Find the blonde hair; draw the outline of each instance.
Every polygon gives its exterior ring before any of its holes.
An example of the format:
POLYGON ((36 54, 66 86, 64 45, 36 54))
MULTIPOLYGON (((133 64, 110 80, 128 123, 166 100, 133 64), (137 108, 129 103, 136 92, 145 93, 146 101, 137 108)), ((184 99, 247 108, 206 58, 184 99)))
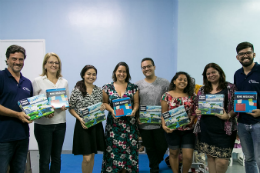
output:
POLYGON ((58 59, 59 65, 59 70, 57 72, 56 76, 57 78, 62 77, 61 72, 61 61, 58 55, 52 52, 48 53, 44 56, 42 67, 42 72, 41 76, 43 76, 47 75, 47 69, 45 69, 45 65, 47 64, 48 59, 52 56, 56 57, 58 59))

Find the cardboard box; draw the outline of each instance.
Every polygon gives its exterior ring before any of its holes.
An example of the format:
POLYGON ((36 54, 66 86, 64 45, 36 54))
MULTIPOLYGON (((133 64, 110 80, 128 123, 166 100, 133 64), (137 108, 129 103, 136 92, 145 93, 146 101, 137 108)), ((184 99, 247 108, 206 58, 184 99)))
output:
POLYGON ((55 108, 61 108, 62 106, 69 107, 68 98, 67 99, 66 89, 64 88, 59 88, 55 89, 50 89, 46 90, 46 95, 50 105, 51 105, 55 108))
POLYGON ((18 101, 18 104, 20 108, 24 111, 26 115, 30 116, 30 120, 34 120, 50 114, 54 113, 54 110, 51 105, 48 104, 48 101, 45 95, 43 94, 39 95, 38 95, 31 97, 18 101))
POLYGON ((127 115, 131 115, 132 111, 132 108, 131 101, 129 97, 124 97, 126 98, 123 98, 112 100, 114 110, 116 118, 117 117, 125 116, 127 115))
POLYGON ((139 113, 140 117, 139 118, 141 123, 146 123, 157 124, 161 124, 161 106, 149 106, 141 105, 140 108, 140 115, 139 113))
POLYGON ((176 108, 170 110, 161 114, 164 119, 166 126, 171 129, 176 129, 180 127, 184 126, 190 123, 190 121, 185 109, 185 108, 183 105, 176 108))
POLYGON ((224 102, 224 94, 207 94, 205 95, 199 95, 198 104, 198 109, 201 110, 201 114, 204 115, 208 115, 223 114, 224 102))
POLYGON ((86 127, 88 127, 88 128, 93 126, 107 119, 106 118, 104 111, 101 111, 100 108, 102 104, 101 102, 98 103, 93 105, 86 108, 82 108, 80 111, 81 115, 82 115, 85 122, 86 127))
POLYGON ((234 112, 252 112, 252 110, 257 109, 257 92, 251 91, 236 91, 234 97, 234 112))

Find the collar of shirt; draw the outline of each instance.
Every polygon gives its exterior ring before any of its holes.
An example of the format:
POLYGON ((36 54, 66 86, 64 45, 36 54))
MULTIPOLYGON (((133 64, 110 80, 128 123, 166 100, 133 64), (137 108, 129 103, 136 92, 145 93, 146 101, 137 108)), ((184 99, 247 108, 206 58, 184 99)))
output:
MULTIPOLYGON (((7 68, 5 68, 5 71, 8 77, 10 78, 10 77, 14 78, 12 74, 11 74, 7 68)), ((24 77, 20 71, 20 78, 19 82, 20 84, 23 80, 24 82, 24 77)))
MULTIPOLYGON (((249 73, 254 72, 252 71, 257 71, 259 69, 257 69, 259 65, 256 61, 255 64, 252 69, 249 73)), ((242 66, 240 73, 244 74, 244 70, 242 66)))

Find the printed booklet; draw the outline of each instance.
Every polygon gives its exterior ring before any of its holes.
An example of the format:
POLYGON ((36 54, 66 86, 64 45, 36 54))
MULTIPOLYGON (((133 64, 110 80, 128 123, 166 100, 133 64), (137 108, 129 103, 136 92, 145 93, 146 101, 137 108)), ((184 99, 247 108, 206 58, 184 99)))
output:
POLYGON ((140 108, 140 116, 139 118, 141 123, 148 123, 157 124, 161 124, 161 106, 149 106, 141 105, 140 108))
POLYGON ((223 114, 224 100, 224 94, 207 94, 205 95, 199 95, 198 104, 198 109, 201 110, 201 114, 204 115, 208 115, 223 114))
POLYGON ((161 114, 164 119, 166 126, 171 129, 175 129, 186 125, 190 123, 188 116, 184 107, 184 105, 183 105, 176 108, 170 110, 161 114))
POLYGON ((50 114, 54 113, 54 110, 51 105, 48 104, 48 101, 45 95, 43 94, 39 95, 38 95, 31 97, 18 101, 18 104, 20 108, 24 111, 26 115, 30 116, 30 120, 34 120, 50 114))
POLYGON ((88 127, 88 128, 97 124, 105 120, 106 120, 105 114, 104 111, 101 111, 100 108, 102 104, 101 102, 98 103, 93 105, 86 108, 82 108, 80 111, 81 115, 82 115, 85 122, 86 127, 88 127))
POLYGON ((252 110, 257 109, 257 92, 253 91, 235 91, 234 100, 234 112, 252 112, 252 110))
POLYGON ((132 107, 130 98, 128 97, 124 97, 126 98, 123 98, 112 100, 115 116, 118 117, 129 115, 131 115, 132 111, 132 107))
POLYGON ((59 88, 55 89, 50 89, 46 90, 46 95, 48 99, 50 105, 51 105, 55 108, 60 108, 65 105, 65 107, 69 107, 68 98, 67 99, 66 89, 64 88, 59 88))

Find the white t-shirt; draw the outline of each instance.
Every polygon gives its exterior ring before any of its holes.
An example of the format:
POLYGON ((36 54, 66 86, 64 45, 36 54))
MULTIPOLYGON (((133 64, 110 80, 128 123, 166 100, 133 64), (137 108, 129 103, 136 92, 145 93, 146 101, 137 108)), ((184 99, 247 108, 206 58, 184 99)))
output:
MULTIPOLYGON (((46 75, 44 76, 40 76, 34 79, 33 83, 32 81, 33 91, 33 95, 45 94, 46 96, 46 91, 47 89, 66 88, 67 97, 69 98, 68 81, 62 77, 59 77, 59 78, 56 84, 52 83, 47 77, 46 75)), ((61 109, 55 109, 54 116, 51 118, 42 117, 42 118, 34 120, 35 123, 40 124, 46 125, 50 124, 54 124, 65 123, 66 121, 66 111, 62 111, 61 109)))

